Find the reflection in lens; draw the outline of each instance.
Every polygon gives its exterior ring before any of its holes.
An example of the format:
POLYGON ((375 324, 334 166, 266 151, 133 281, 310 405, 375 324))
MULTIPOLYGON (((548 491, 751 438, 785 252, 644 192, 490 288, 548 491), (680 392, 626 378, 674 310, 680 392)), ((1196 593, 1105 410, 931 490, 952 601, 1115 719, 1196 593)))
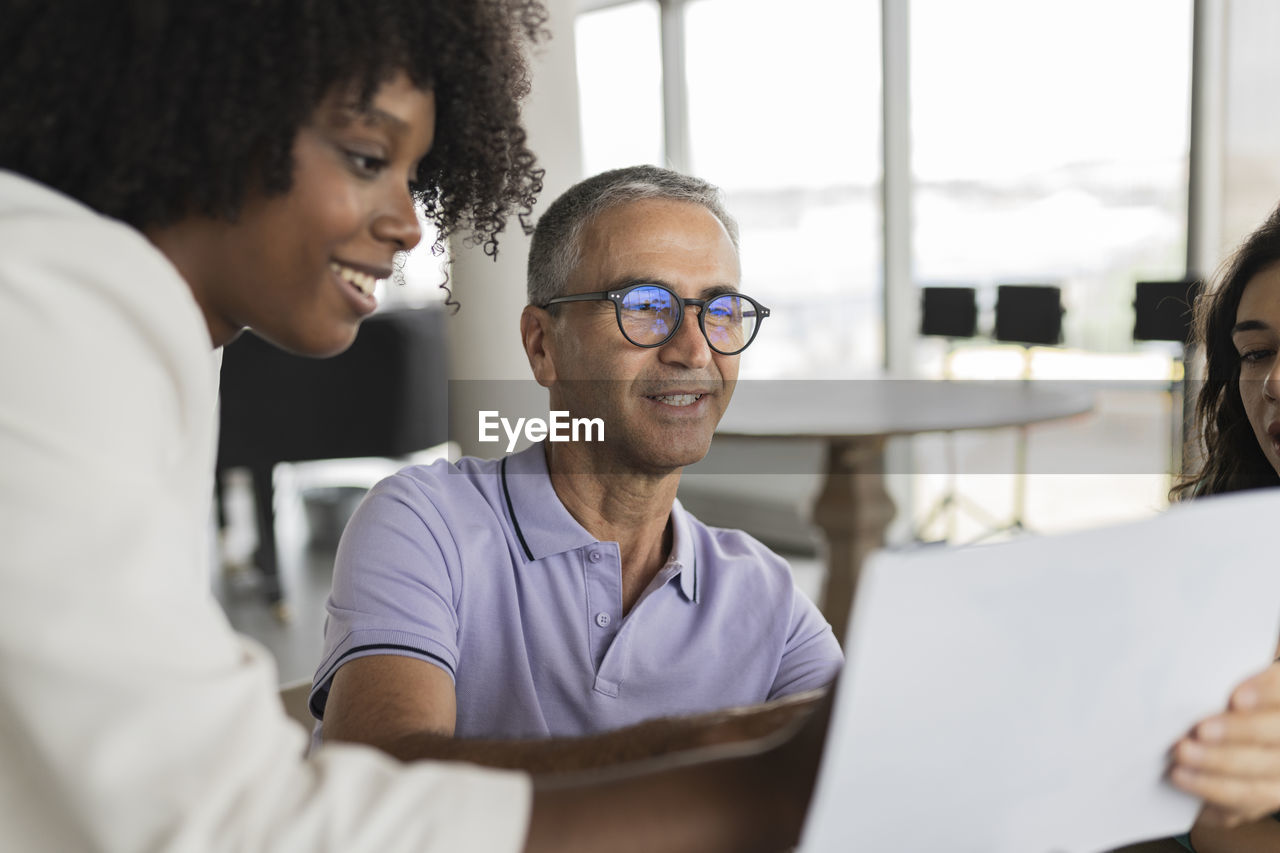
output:
POLYGON ((757 320, 756 312, 752 303, 737 295, 724 295, 711 300, 704 308, 703 321, 709 343, 715 350, 724 354, 733 354, 741 350, 750 342, 757 320))
POLYGON ((624 333, 634 344, 649 345, 659 343, 669 335, 676 321, 676 307, 674 294, 664 288, 655 286, 644 286, 633 289, 624 296, 620 305, 620 315, 624 333))
MULTIPOLYGON (((681 302, 673 292, 659 285, 644 285, 629 289, 618 304, 618 315, 623 333, 630 342, 643 346, 654 346, 664 343, 676 328, 680 320, 681 302)), ((699 323, 711 348, 720 353, 730 355, 740 352, 752 341, 760 319, 757 305, 749 299, 738 294, 724 294, 710 299, 699 311, 699 323)))

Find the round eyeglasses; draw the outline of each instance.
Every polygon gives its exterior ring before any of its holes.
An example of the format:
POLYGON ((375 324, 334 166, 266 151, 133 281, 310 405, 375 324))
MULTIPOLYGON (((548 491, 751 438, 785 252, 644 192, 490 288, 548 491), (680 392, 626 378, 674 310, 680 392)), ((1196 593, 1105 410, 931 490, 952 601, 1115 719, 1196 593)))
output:
POLYGON ((639 282, 619 289, 570 295, 551 299, 543 307, 566 302, 595 301, 610 301, 614 305, 619 328, 626 339, 634 345, 647 348, 661 346, 670 340, 680 328, 687 306, 697 306, 699 327, 712 350, 723 355, 735 355, 746 349, 754 339, 764 318, 770 315, 770 310, 748 296, 734 292, 723 293, 707 299, 683 298, 665 286, 639 282))

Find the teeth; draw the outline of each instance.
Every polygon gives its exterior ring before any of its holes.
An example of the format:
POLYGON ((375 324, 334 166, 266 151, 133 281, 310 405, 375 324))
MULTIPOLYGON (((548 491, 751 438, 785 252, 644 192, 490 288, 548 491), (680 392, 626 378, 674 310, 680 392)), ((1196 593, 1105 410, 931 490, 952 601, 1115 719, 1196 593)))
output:
POLYGON ((356 286, 364 295, 369 296, 373 294, 377 279, 371 275, 339 264, 335 262, 330 262, 331 270, 340 277, 356 286))
POLYGON ((703 396, 702 394, 683 394, 681 395, 655 395, 651 398, 661 402, 670 405, 681 407, 691 405, 703 396))

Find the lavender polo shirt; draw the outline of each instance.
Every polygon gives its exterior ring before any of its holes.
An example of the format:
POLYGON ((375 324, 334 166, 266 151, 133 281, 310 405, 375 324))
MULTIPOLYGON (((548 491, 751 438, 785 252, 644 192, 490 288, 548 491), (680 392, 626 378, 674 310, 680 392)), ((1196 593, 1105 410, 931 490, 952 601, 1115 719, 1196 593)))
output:
POLYGON ((406 468, 375 486, 353 516, 339 544, 325 630, 325 647, 309 700, 312 713, 321 720, 332 676, 343 663, 365 655, 402 654, 438 665, 454 678, 457 700, 456 736, 514 738, 581 735, 620 727, 658 716, 701 712, 772 699, 830 683, 843 662, 828 622, 795 586, 786 562, 743 532, 706 527, 675 502, 672 555, 627 615, 623 616, 619 545, 594 539, 565 509, 551 485, 541 444, 501 460, 464 459, 406 468))

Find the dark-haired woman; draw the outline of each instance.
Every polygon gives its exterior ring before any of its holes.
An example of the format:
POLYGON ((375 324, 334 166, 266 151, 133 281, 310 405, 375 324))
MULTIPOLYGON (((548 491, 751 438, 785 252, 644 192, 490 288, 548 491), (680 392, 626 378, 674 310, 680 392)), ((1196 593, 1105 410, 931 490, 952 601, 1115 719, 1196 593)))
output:
POLYGON ((279 708, 274 667, 266 651, 231 631, 207 589, 205 572, 216 378, 212 352, 247 326, 295 352, 324 356, 344 349, 374 305, 371 288, 420 237, 415 204, 442 236, 466 228, 491 249, 509 214, 528 211, 541 182, 519 122, 518 102, 527 87, 522 44, 540 32, 546 17, 540 3, 497 0, 269 0, 205 3, 152 0, 5 0, 0 7, 0 402, 0 850, 725 850, 776 849, 794 842, 815 771, 821 732, 741 757, 543 790, 523 775, 445 764, 402 765, 363 747, 333 746, 304 761, 305 734, 279 708))
POLYGON ((1276 352, 1275 288, 1280 276, 1280 207, 1244 241, 1223 270, 1217 288, 1203 297, 1196 311, 1196 335, 1205 355, 1205 376, 1196 403, 1197 433, 1203 444, 1203 467, 1173 490, 1173 498, 1187 498, 1280 485, 1280 450, 1276 446, 1272 420, 1280 416, 1274 407, 1276 352))
MULTIPOLYGON (((1280 207, 1242 245, 1227 264, 1217 287, 1197 306, 1197 336, 1204 349, 1207 373, 1197 401, 1198 433, 1205 447, 1202 469, 1174 489, 1174 498, 1189 498, 1280 485, 1280 207)), ((1235 690, 1228 711, 1202 723, 1175 748, 1173 781, 1210 803, 1189 837, 1198 853, 1263 853, 1280 850, 1280 823, 1268 819, 1231 827, 1245 817, 1259 817, 1280 808, 1280 665, 1276 665, 1235 690)))

